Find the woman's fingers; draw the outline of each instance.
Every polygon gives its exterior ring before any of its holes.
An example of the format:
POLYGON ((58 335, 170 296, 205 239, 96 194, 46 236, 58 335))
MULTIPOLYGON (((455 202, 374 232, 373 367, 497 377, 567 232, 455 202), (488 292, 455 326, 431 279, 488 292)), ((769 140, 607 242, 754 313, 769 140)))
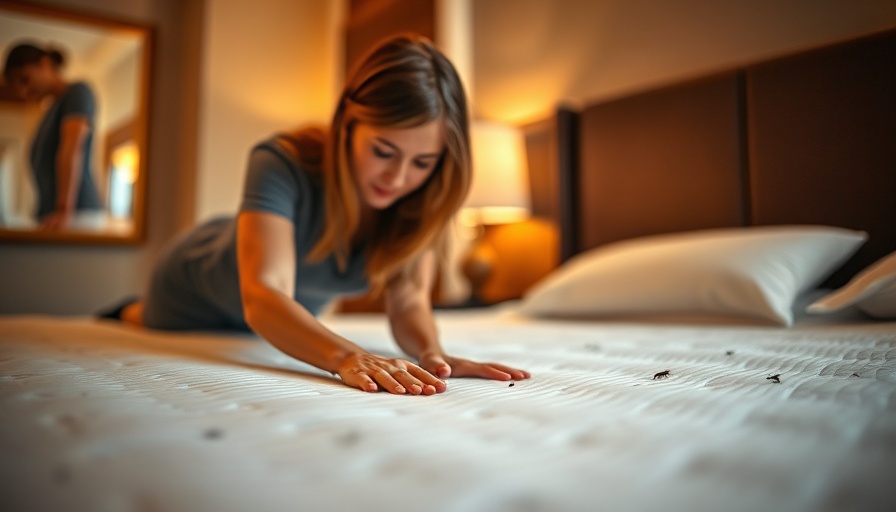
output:
POLYGON ((461 360, 454 363, 454 372, 457 377, 476 377, 503 381, 510 380, 521 380, 529 378, 531 375, 527 372, 504 365, 496 363, 477 363, 465 360, 461 360))
POLYGON ((388 359, 367 354, 362 356, 355 355, 348 359, 339 373, 347 385, 367 391, 376 391, 380 388, 394 394, 430 395, 444 391, 446 387, 445 383, 419 367, 407 361, 399 359, 388 359))
POLYGON ((447 384, 426 370, 416 365, 408 365, 408 372, 418 379, 423 387, 423 394, 431 395, 431 394, 444 392, 447 388, 447 384))
POLYGON ((345 376, 342 376, 343 382, 347 385, 369 392, 374 392, 379 389, 376 383, 367 374, 362 371, 356 371, 358 372, 353 372, 345 376))
POLYGON ((457 377, 475 377, 502 381, 527 379, 532 376, 528 372, 497 363, 479 363, 468 360, 446 356, 435 356, 424 358, 418 366, 402 359, 389 359, 369 354, 354 355, 347 359, 339 373, 347 385, 371 392, 381 389, 394 394, 430 395, 443 392, 447 389, 446 383, 431 372, 434 367, 437 371, 444 366, 448 368, 450 373, 457 377))
POLYGON ((386 368, 378 367, 369 372, 370 377, 374 379, 384 390, 394 394, 405 394, 407 390, 386 368))
POLYGON ((443 379, 450 377, 452 372, 452 368, 442 355, 435 354, 433 355, 428 355, 421 357, 420 362, 421 367, 425 370, 438 378, 443 379))
POLYGON ((526 371, 516 369, 505 365, 494 363, 488 363, 491 367, 501 371, 509 375, 514 380, 520 380, 527 379, 531 377, 530 373, 526 371))

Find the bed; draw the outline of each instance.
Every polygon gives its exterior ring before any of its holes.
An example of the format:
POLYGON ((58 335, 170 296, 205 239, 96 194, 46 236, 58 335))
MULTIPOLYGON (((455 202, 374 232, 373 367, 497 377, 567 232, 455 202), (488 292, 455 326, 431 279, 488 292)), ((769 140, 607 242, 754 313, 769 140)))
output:
MULTIPOLYGON (((895 141, 896 32, 883 33, 572 111, 563 108, 552 122, 560 198, 553 198, 567 262, 523 299, 489 308, 436 311, 443 342, 456 355, 503 362, 530 370, 534 378, 514 383, 453 378, 446 393, 431 397, 366 394, 345 387, 328 374, 287 357, 251 334, 138 332, 113 322, 76 317, 0 316, 0 510, 390 510, 484 511, 697 510, 883 511, 896 509, 896 322, 868 306, 874 298, 886 310, 890 255, 896 248, 896 166, 895 141), (655 246, 698 231, 716 245, 718 229, 752 233, 781 226, 830 225, 821 242, 800 246, 802 260, 772 267, 797 279, 772 314, 687 315, 673 309, 629 315, 582 309, 569 316, 543 309, 576 293, 538 301, 569 282, 554 278, 615 251, 628 263, 633 250, 657 257, 655 246), (823 315, 805 312, 809 303, 827 307, 823 315)), ((329 327, 375 352, 398 355, 378 314, 333 314, 321 318, 329 327)), ((751 239, 728 250, 781 247, 779 232, 775 244, 751 239)), ((667 274, 680 275, 670 263, 653 263, 667 274)), ((780 273, 756 286, 781 286, 780 273)), ((787 243, 818 232, 783 234, 787 243)))

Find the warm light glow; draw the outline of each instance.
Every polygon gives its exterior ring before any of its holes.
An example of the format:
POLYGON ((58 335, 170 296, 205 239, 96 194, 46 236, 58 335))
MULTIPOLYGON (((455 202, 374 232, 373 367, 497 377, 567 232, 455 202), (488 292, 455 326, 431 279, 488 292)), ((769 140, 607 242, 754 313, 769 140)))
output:
POLYGON ((472 125, 473 184, 460 219, 470 225, 509 223, 527 218, 530 208, 528 181, 528 169, 526 160, 525 143, 521 130, 511 126, 492 122, 476 121, 472 125))
POLYGON ((114 149, 112 153, 112 165, 115 173, 119 175, 122 180, 132 185, 136 183, 139 171, 139 149, 133 141, 114 149))

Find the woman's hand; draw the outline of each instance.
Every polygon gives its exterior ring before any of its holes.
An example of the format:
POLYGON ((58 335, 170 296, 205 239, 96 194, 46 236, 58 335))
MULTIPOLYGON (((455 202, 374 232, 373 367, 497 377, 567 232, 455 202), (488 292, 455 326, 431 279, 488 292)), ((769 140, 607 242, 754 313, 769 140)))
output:
POLYGON ((391 393, 396 394, 430 395, 443 392, 447 389, 446 384, 429 372, 410 362, 401 359, 380 357, 369 353, 362 352, 349 355, 342 363, 337 372, 345 384, 369 392, 375 392, 381 388, 391 393))
POLYGON ((480 363, 464 359, 436 353, 421 354, 420 361, 420 367, 441 378, 456 377, 474 377, 504 381, 529 379, 532 375, 528 372, 497 363, 480 363))
POLYGON ((60 209, 52 212, 42 219, 39 229, 44 230, 58 230, 65 229, 71 221, 73 214, 71 210, 60 209))

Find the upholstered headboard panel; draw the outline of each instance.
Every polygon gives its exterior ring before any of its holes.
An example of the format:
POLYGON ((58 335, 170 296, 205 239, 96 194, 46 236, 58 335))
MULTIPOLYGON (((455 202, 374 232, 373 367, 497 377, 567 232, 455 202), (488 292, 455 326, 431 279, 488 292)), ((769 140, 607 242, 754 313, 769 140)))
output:
POLYGON ((827 285, 836 286, 883 255, 896 250, 896 30, 854 40, 587 107, 577 112, 561 111, 556 120, 559 143, 561 233, 564 258, 602 244, 636 236, 715 227, 805 223, 833 225, 868 231, 870 240, 827 285))
POLYGON ((746 71, 746 96, 752 223, 761 225, 812 222, 865 230, 871 237, 852 261, 848 262, 837 280, 842 281, 879 257, 896 249, 896 30, 887 33, 749 67, 746 71))
POLYGON ((580 116, 580 153, 581 163, 578 187, 581 218, 588 220, 579 224, 578 240, 582 247, 591 247, 634 236, 690 229, 742 225, 745 219, 742 160, 740 139, 741 117, 738 100, 740 85, 737 75, 727 74, 695 82, 662 89, 588 108, 580 116))

